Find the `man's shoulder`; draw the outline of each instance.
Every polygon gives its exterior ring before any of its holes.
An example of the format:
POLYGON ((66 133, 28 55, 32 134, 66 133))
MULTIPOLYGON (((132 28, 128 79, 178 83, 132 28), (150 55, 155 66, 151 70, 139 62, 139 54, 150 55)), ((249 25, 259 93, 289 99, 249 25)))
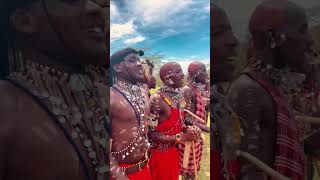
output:
POLYGON ((190 86, 186 85, 182 88, 182 93, 186 96, 194 96, 195 94, 193 90, 190 86))
POLYGON ((16 86, 8 81, 2 80, 0 80, 0 116, 6 115, 4 116, 9 117, 10 117, 11 120, 15 119, 19 119, 21 117, 27 118, 28 117, 34 117, 34 113, 39 113, 40 108, 30 95, 29 95, 20 88, 16 86))
POLYGON ((272 100, 269 93, 257 82, 246 75, 240 75, 232 84, 229 91, 228 96, 227 98, 229 102, 232 101, 242 101, 246 102, 246 100, 249 100, 255 102, 255 104, 259 104, 262 103, 264 107, 265 106, 271 106, 272 102, 272 100))
POLYGON ((230 92, 233 93, 243 93, 249 91, 256 92, 254 93, 261 94, 265 94, 267 93, 265 89, 257 82, 248 76, 243 74, 244 75, 240 75, 232 84, 230 88, 230 92))
POLYGON ((0 81, 0 112, 2 112, 4 110, 9 111, 7 110, 11 111, 17 108, 17 107, 21 101, 23 101, 24 98, 21 97, 25 96, 24 93, 11 83, 9 81, 1 80, 0 81))

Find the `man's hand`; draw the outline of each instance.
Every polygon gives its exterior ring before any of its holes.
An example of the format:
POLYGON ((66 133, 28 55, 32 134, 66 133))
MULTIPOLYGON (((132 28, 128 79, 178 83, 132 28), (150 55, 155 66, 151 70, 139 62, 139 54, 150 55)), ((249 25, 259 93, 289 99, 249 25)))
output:
POLYGON ((150 110, 152 114, 159 114, 160 112, 160 95, 156 94, 152 96, 151 97, 149 101, 150 109, 150 110))

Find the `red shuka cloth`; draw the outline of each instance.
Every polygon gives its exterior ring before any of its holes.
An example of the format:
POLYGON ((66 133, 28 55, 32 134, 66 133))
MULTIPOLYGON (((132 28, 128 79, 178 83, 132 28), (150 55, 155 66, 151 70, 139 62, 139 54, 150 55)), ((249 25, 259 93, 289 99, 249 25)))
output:
POLYGON ((210 168, 211 173, 210 178, 214 180, 224 180, 223 176, 222 172, 223 174, 223 169, 222 165, 220 152, 212 150, 210 151, 211 156, 210 154, 211 159, 210 168))
MULTIPOLYGON (((198 172, 200 169, 200 164, 202 155, 203 147, 203 140, 204 139, 200 138, 194 143, 195 157, 194 159, 193 156, 193 150, 191 147, 189 158, 189 162, 186 168, 184 168, 182 167, 184 155, 185 148, 184 144, 179 144, 180 161, 181 171, 180 169, 180 174, 184 175, 186 174, 190 174, 194 175, 195 171, 193 170, 196 168, 198 172), (197 167, 195 167, 195 164, 197 164, 197 167), (194 161, 195 158, 195 163, 194 161)), ((196 98, 196 110, 195 114, 202 119, 206 120, 206 114, 205 105, 203 102, 202 97, 198 91, 192 86, 192 84, 187 85, 192 89, 195 94, 196 98)))
POLYGON ((274 165, 275 170, 287 177, 293 180, 302 180, 304 177, 304 168, 303 151, 300 144, 299 139, 298 123, 289 111, 287 103, 284 98, 280 93, 274 86, 270 81, 256 71, 252 70, 246 74, 258 83, 267 90, 271 96, 276 107, 277 115, 277 124, 276 147, 276 154, 275 158, 274 165))
MULTIPOLYGON (((151 175, 149 164, 146 164, 148 165, 145 165, 145 167, 141 169, 142 170, 135 173, 129 174, 126 176, 130 179, 128 180, 153 180, 152 176, 151 175)), ((128 167, 134 165, 132 164, 119 164, 119 167, 128 167)))
MULTIPOLYGON (((162 150, 158 150, 159 145, 151 149, 151 153, 150 166, 152 177, 153 180, 178 180, 179 176, 180 167, 179 164, 179 154, 175 144, 170 144, 168 149, 162 150)), ((168 135, 174 135, 180 133, 181 131, 182 126, 180 118, 180 114, 178 110, 174 108, 171 108, 171 114, 168 120, 165 121, 160 124, 156 127, 156 131, 168 135)))

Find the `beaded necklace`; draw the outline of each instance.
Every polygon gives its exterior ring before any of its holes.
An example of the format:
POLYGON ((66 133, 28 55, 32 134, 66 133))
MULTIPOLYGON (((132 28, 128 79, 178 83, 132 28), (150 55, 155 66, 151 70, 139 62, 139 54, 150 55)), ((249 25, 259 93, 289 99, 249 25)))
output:
POLYGON ((108 94, 103 90, 107 89, 106 81, 103 81, 100 73, 99 68, 89 67, 85 70, 89 74, 93 75, 97 78, 93 80, 87 75, 83 74, 72 74, 64 73, 55 69, 35 63, 30 61, 26 61, 26 68, 19 72, 12 72, 7 78, 20 85, 40 100, 55 116, 63 127, 69 130, 70 136, 75 140, 79 140, 86 151, 86 155, 90 160, 91 164, 95 171, 97 179, 104 179, 109 170, 109 166, 107 162, 108 155, 107 142, 108 135, 104 126, 107 120, 107 104, 108 94))
POLYGON ((138 132, 137 134, 133 139, 126 147, 119 151, 114 152, 110 152, 118 159, 120 159, 120 158, 124 159, 130 155, 136 148, 138 146, 138 142, 139 142, 144 139, 145 140, 145 144, 147 148, 146 151, 146 158, 148 158, 148 154, 147 154, 150 147, 150 143, 148 141, 148 135, 147 137, 148 130, 147 121, 145 111, 145 105, 144 96, 143 96, 141 91, 141 87, 137 85, 128 83, 117 79, 116 80, 115 78, 113 87, 121 93, 128 101, 133 108, 136 114, 137 120, 139 124, 138 132))
POLYGON ((179 109, 180 112, 184 111, 184 110, 186 103, 182 94, 181 93, 181 88, 175 88, 169 87, 165 85, 162 85, 160 89, 160 91, 168 95, 169 95, 172 100, 174 104, 176 104, 178 109, 179 109))

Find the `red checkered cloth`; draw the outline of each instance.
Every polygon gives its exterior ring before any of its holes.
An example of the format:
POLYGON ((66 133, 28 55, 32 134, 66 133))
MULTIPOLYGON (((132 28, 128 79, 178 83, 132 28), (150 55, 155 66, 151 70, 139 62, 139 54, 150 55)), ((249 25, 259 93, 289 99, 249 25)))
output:
POLYGON ((195 94, 196 98, 196 110, 195 114, 200 117, 200 118, 205 120, 207 119, 206 116, 206 112, 205 105, 202 99, 203 97, 201 96, 201 92, 198 92, 196 88, 195 88, 190 82, 188 86, 192 89, 195 94))
MULTIPOLYGON (((190 150, 189 162, 187 168, 183 168, 182 166, 183 162, 183 157, 185 149, 185 145, 179 143, 178 148, 180 156, 180 168, 181 166, 180 173, 181 175, 190 174, 194 175, 195 169, 195 164, 193 156, 193 151, 192 146, 190 150)), ((201 170, 200 169, 200 163, 202 154, 203 146, 203 141, 200 137, 200 139, 194 143, 195 154, 195 158, 197 165, 197 171, 201 170)))
MULTIPOLYGON (((180 174, 184 175, 185 174, 190 174, 194 175, 195 164, 193 156, 193 151, 192 147, 190 151, 189 162, 187 168, 183 168, 182 165, 183 161, 183 157, 185 149, 185 146, 182 144, 177 147, 179 147, 180 161, 181 171, 180 169, 180 174)), ((203 119, 206 119, 206 113, 205 106, 202 100, 202 98, 200 94, 193 86, 189 84, 189 86, 194 92, 196 96, 196 115, 203 119)), ((200 138, 194 143, 195 155, 196 156, 195 158, 197 166, 197 171, 201 170, 200 169, 200 165, 203 147, 203 140, 204 139, 200 138)))
POLYGON ((304 168, 303 151, 299 141, 299 135, 298 124, 290 112, 288 108, 287 102, 285 101, 284 97, 274 85, 267 78, 256 71, 252 70, 246 74, 254 80, 256 81, 269 92, 276 106, 277 116, 277 127, 275 160, 274 161, 274 169, 285 176, 293 180, 302 180, 304 177, 304 168))

